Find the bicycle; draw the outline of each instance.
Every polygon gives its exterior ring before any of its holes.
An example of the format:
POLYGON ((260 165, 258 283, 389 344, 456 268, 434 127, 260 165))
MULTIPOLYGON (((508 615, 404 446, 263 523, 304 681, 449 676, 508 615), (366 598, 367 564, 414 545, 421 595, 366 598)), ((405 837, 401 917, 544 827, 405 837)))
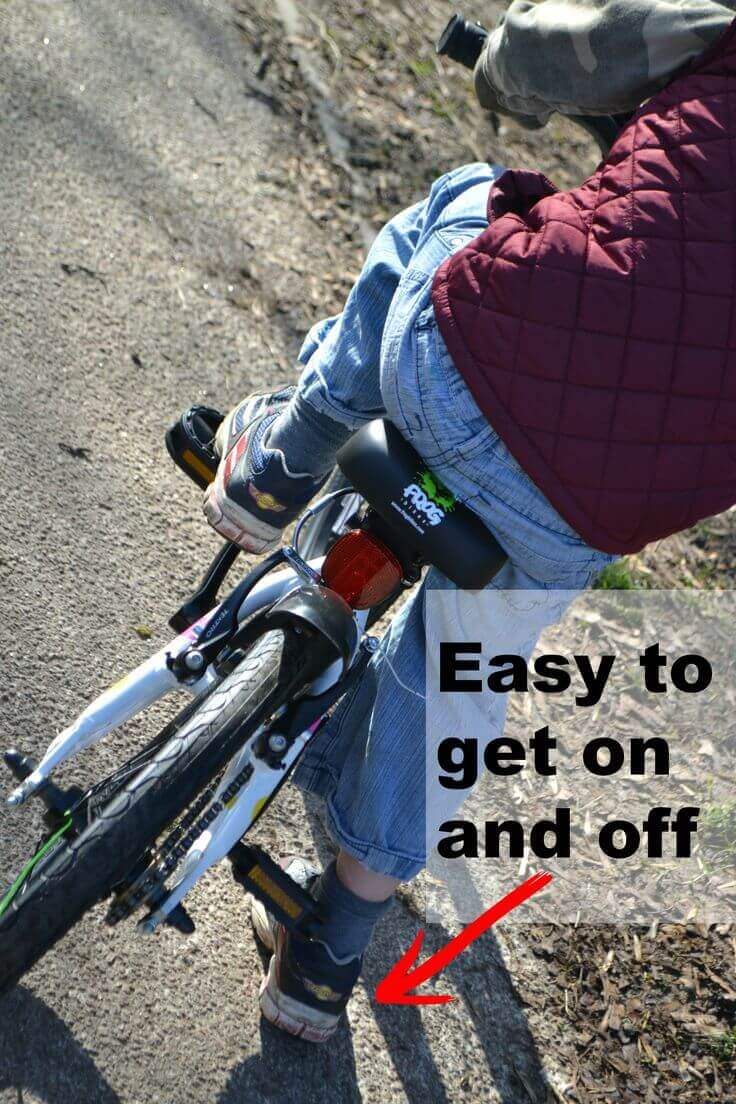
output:
MULTIPOLYGON (((332 487, 299 521, 292 542, 255 565, 220 604, 216 595, 240 552, 233 544, 223 545, 193 597, 170 619, 177 637, 94 701, 50 746, 38 765, 15 749, 4 756, 18 784, 8 801, 16 806, 35 796, 43 805, 46 830, 37 850, 0 901, 0 993, 5 992, 95 904, 108 899, 107 922, 113 926, 143 910, 139 928, 150 935, 164 922, 185 933, 195 930, 182 899, 214 863, 229 857, 235 877, 284 923, 309 933, 316 905, 265 852, 241 841, 276 795, 329 711, 362 675, 377 644, 368 629, 418 579, 424 564, 435 564, 461 588, 482 588, 506 560, 501 548, 479 519, 451 496, 392 425, 378 420, 362 428, 340 452, 332 487), (59 788, 50 778, 54 769, 178 687, 187 690, 193 699, 144 749, 88 790, 59 788), (300 553, 302 537, 313 553, 309 562, 300 553)), ((221 415, 199 406, 188 411, 167 435, 168 449, 178 465, 202 488, 213 478, 217 460, 211 444, 221 415)))
MULTIPOLYGON (((39 763, 13 748, 3 758, 18 783, 8 802, 17 807, 33 796, 43 804, 45 832, 36 850, 0 900, 0 994, 8 991, 92 906, 108 900, 106 921, 113 926, 144 910, 138 928, 151 935, 163 922, 185 934, 195 930, 183 898, 214 863, 229 858, 235 878, 287 926, 310 934, 316 904, 263 850, 242 841, 289 777, 299 757, 338 701, 362 676, 378 643, 368 631, 420 577, 423 566, 434 565, 461 589, 482 589, 504 565, 506 554, 480 519, 455 499, 390 423, 376 420, 359 430, 338 453, 338 466, 319 499, 298 522, 292 541, 252 568, 221 603, 216 597, 240 552, 227 543, 211 563, 196 592, 169 620, 177 637, 92 702, 51 744, 39 763), (88 789, 57 786, 50 776, 61 763, 100 740, 177 688, 188 691, 192 699, 140 752, 88 789)), ((176 464, 202 489, 214 478, 217 462, 212 440, 223 416, 208 407, 191 407, 167 433, 167 447, 176 464)), ((438 51, 473 66, 486 32, 454 16, 437 45, 438 51)), ((610 137, 610 125, 593 120, 601 144, 610 137)))

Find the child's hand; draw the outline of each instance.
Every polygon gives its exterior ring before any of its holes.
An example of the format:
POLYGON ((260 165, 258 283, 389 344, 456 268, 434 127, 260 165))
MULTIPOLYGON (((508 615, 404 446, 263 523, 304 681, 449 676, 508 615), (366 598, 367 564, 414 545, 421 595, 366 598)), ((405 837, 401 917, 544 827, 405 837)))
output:
POLYGON ((247 551, 259 554, 273 551, 280 542, 282 530, 298 516, 325 480, 290 472, 281 451, 268 449, 268 437, 273 426, 294 392, 294 387, 272 393, 250 396, 228 414, 217 433, 217 449, 221 458, 215 481, 206 490, 203 507, 206 518, 215 530, 247 551))

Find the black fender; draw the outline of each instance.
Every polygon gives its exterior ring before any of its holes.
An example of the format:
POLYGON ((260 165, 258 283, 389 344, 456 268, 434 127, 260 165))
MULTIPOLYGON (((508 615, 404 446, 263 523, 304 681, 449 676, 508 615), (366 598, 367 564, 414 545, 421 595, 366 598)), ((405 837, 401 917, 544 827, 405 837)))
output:
POLYGON ((359 632, 352 609, 342 597, 328 588, 315 584, 305 584, 290 592, 277 601, 267 612, 265 619, 270 626, 283 626, 300 622, 309 625, 328 641, 334 651, 336 659, 342 659, 344 673, 347 669, 359 643, 359 632))

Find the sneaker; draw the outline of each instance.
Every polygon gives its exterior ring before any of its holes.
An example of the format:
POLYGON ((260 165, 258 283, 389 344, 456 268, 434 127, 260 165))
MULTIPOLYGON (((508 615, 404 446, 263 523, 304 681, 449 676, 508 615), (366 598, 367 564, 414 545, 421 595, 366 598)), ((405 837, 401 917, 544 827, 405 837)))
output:
POLYGON ((298 517, 325 481, 304 473, 290 472, 281 451, 268 449, 267 441, 271 428, 293 393, 293 387, 272 393, 251 396, 230 412, 218 430, 216 441, 221 461, 214 481, 205 492, 204 512, 210 524, 221 534, 250 552, 260 554, 272 551, 279 545, 283 529, 298 517))
MULTIPOLYGON (((259 1002, 263 1017, 278 1028, 310 1042, 324 1042, 335 1034, 342 1014, 359 975, 362 963, 358 958, 337 959, 326 943, 291 933, 275 920, 260 901, 252 899, 251 918, 256 936, 265 947, 273 952, 268 971, 260 987, 259 1002)), ((308 892, 320 873, 303 859, 293 859, 285 868, 287 873, 308 892)))

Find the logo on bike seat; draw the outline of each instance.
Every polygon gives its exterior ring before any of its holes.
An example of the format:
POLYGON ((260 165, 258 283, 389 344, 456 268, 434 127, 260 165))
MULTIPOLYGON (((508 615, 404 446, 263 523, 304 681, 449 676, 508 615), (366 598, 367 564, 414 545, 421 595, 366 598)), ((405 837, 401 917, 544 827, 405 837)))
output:
POLYGON ((456 503, 455 497, 434 474, 427 469, 419 473, 418 477, 421 488, 430 500, 446 513, 452 512, 454 510, 456 503))
POLYGON ((405 487, 403 493, 403 504, 414 516, 419 515, 431 526, 439 525, 444 519, 446 515, 454 509, 456 502, 454 495, 447 489, 435 475, 425 468, 417 474, 417 482, 405 487))

